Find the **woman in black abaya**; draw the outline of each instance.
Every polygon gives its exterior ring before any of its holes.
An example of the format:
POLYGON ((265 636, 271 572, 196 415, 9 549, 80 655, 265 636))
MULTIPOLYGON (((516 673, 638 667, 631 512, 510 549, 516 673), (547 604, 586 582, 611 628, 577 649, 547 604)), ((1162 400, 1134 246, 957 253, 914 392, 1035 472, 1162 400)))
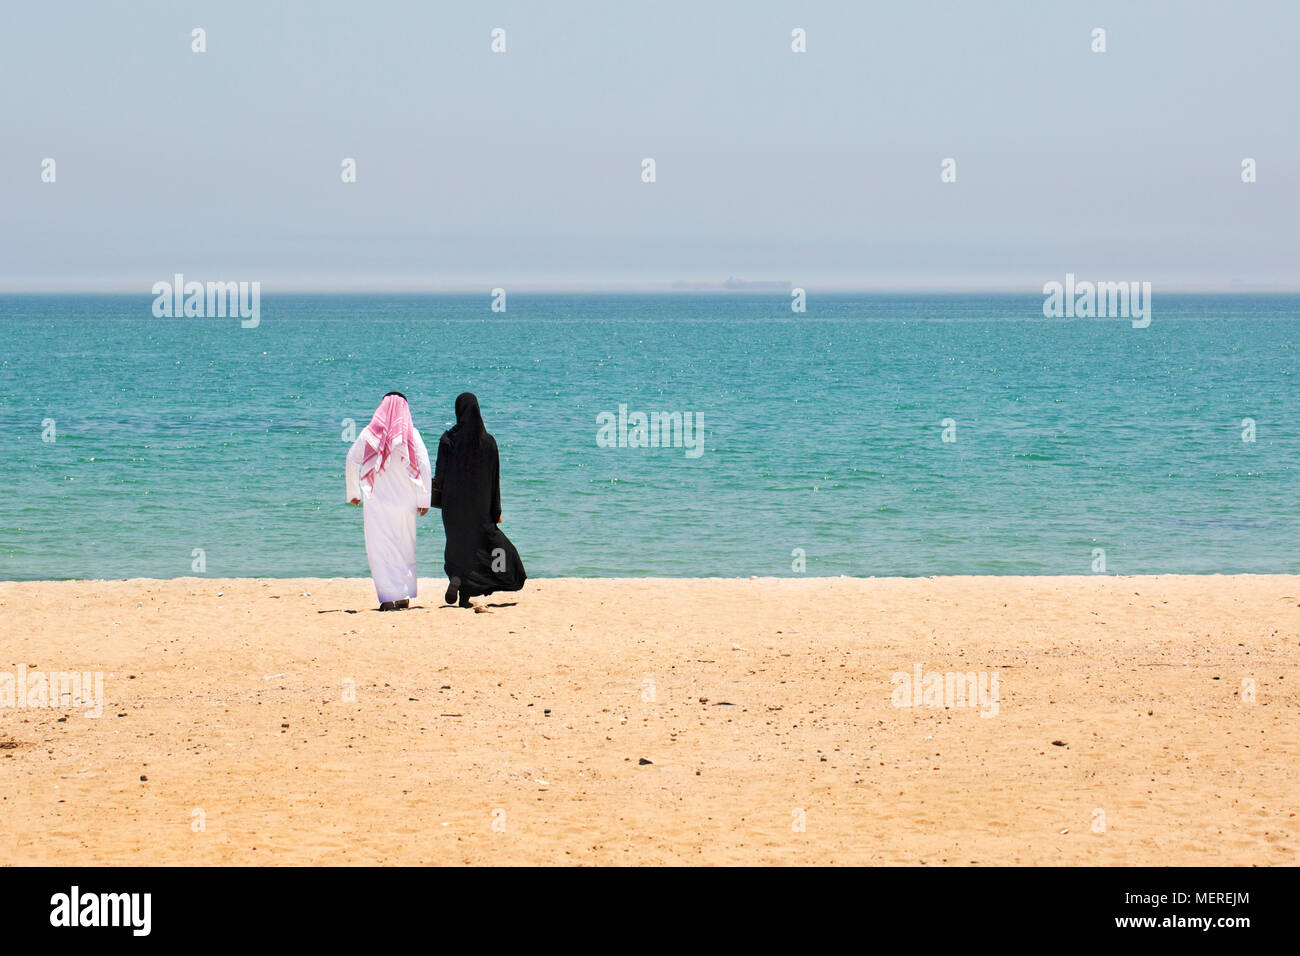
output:
POLYGON ((432 506, 441 509, 446 538, 445 568, 449 581, 445 602, 465 608, 473 607, 469 598, 499 591, 518 591, 527 578, 517 550, 499 528, 501 515, 498 448, 494 438, 486 431, 476 396, 464 392, 455 400, 456 425, 441 435, 432 485, 432 506))

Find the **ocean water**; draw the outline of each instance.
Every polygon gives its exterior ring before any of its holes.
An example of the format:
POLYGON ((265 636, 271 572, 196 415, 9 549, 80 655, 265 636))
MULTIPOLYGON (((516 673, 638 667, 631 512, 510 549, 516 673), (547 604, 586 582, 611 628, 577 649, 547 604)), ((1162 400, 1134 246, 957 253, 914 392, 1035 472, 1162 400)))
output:
MULTIPOLYGON (((365 576, 361 513, 344 502, 345 419, 363 427, 384 391, 403 390, 430 447, 449 423, 456 394, 474 390, 502 451, 504 524, 533 576, 1093 574, 1103 550, 1106 574, 1300 572, 1300 399, 1297 395, 1300 296, 1161 296, 1157 290, 1151 327, 1136 330, 1124 319, 1044 319, 1041 296, 810 296, 806 314, 793 314, 785 294, 509 295, 507 313, 491 313, 487 296, 263 296, 260 327, 245 330, 236 319, 154 318, 151 296, 0 296, 0 428, 5 439, 5 493, 0 499, 0 580, 190 575, 200 548, 208 576, 365 576), (609 448, 597 443, 597 415, 629 411, 690 413, 702 419, 704 452, 693 458, 682 448, 609 448)), ((443 530, 435 511, 420 523, 420 574, 441 575, 443 530)))

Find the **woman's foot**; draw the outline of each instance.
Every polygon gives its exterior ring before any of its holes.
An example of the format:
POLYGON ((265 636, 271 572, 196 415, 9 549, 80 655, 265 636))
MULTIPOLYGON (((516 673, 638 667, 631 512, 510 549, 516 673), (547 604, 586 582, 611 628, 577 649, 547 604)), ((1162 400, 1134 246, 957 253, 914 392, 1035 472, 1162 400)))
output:
MULTIPOLYGON (((461 581, 458 576, 454 576, 450 580, 445 596, 445 604, 451 604, 456 603, 461 581)), ((465 606, 463 603, 461 606, 465 606)))
POLYGON ((469 597, 465 595, 460 596, 458 607, 468 609, 476 607, 471 602, 469 597))

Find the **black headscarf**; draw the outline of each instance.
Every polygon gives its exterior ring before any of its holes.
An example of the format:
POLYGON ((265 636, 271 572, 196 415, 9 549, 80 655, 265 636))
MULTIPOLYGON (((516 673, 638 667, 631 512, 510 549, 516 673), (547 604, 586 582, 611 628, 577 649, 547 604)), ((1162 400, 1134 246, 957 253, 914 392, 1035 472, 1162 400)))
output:
POLYGON ((473 393, 466 392, 460 394, 455 401, 455 410, 457 422, 448 432, 455 447, 477 452, 488 434, 485 427, 477 398, 473 393))

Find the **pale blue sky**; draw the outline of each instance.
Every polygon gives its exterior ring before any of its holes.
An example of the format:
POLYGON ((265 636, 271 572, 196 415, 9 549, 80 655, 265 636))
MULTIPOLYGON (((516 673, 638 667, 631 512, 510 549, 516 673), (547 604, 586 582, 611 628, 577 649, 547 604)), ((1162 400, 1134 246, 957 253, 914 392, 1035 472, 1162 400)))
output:
POLYGON ((436 289, 665 287, 675 279, 774 278, 813 288, 1034 288, 1071 270, 1082 276, 1153 281, 1158 288, 1300 288, 1299 4, 1275 2, 960 3, 590 2, 444 4, 393 0, 286 2, 54 2, 5 5, 0 35, 0 289, 142 289, 181 270, 194 279, 261 280, 265 291, 305 288, 436 289), (957 159, 958 183, 939 183, 940 160, 957 159), (491 28, 507 29, 508 53, 489 52, 491 28), (808 53, 790 52, 791 28, 807 29, 808 53), (356 158, 359 182, 340 183, 342 158, 356 158), (190 52, 190 30, 206 28, 208 53, 190 52), (1240 161, 1257 159, 1259 182, 1241 183, 1240 161), (1108 53, 1090 52, 1090 31, 1107 29, 1108 53), (655 157, 659 181, 641 183, 640 162, 655 157), (42 158, 57 160, 57 183, 40 182, 42 158))

